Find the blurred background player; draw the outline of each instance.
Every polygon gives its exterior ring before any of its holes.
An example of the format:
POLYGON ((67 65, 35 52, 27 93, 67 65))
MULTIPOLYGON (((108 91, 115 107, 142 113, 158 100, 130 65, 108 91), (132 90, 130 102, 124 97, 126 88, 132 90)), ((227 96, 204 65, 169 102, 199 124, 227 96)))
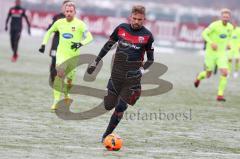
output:
POLYGON ((26 21, 28 26, 28 30, 29 36, 31 33, 30 28, 30 24, 28 19, 25 13, 25 9, 21 7, 21 2, 20 0, 16 0, 15 2, 15 6, 9 9, 8 15, 6 21, 5 27, 5 31, 8 31, 8 23, 10 18, 11 18, 10 27, 10 39, 12 51, 13 51, 12 62, 16 62, 16 61, 18 57, 18 48, 19 40, 21 35, 22 29, 22 18, 25 18, 26 21))
POLYGON ((229 51, 228 52, 229 71, 229 75, 232 71, 232 68, 234 60, 235 60, 235 65, 233 75, 234 78, 237 78, 239 69, 240 52, 240 28, 238 26, 237 21, 234 20, 233 23, 233 28, 234 26, 230 42, 230 46, 231 46, 229 51))
POLYGON ((226 52, 229 47, 229 42, 231 38, 231 34, 233 29, 233 26, 229 22, 231 18, 231 12, 230 10, 226 8, 221 10, 221 20, 220 20, 213 22, 203 31, 202 35, 205 41, 207 42, 205 60, 206 70, 198 74, 197 78, 194 83, 195 87, 199 86, 201 80, 205 79, 210 77, 215 66, 217 65, 221 73, 220 78, 217 97, 217 101, 227 101, 224 97, 224 91, 226 87, 227 83, 228 69, 228 64, 226 52))
POLYGON ((68 69, 76 68, 78 60, 79 53, 78 49, 82 46, 87 44, 91 42, 93 38, 90 32, 88 31, 85 23, 75 17, 76 13, 76 5, 72 2, 66 2, 64 13, 66 18, 60 19, 55 22, 47 32, 44 37, 42 44, 39 50, 42 54, 45 50, 45 47, 52 33, 58 31, 60 36, 59 37, 59 44, 57 48, 56 60, 56 64, 57 76, 56 76, 53 84, 54 102, 51 108, 52 110, 56 110, 58 107, 57 103, 60 101, 61 93, 64 89, 65 96, 65 100, 68 100, 68 93, 71 88, 72 82, 75 76, 76 69, 72 70, 71 72, 67 74, 67 88, 63 88, 65 72, 68 72, 68 69), (74 61, 69 62, 65 63, 67 60, 72 59, 73 57, 74 61))
MULTIPOLYGON (((50 67, 50 76, 51 82, 53 82, 56 75, 57 75, 56 66, 56 55, 57 49, 59 42, 59 33, 58 31, 54 34, 51 47, 50 52, 49 54, 52 59, 50 67)), ((63 0, 61 11, 62 9, 62 12, 54 16, 53 19, 52 24, 50 24, 47 30, 49 30, 54 23, 58 20, 64 18, 65 18, 64 11, 66 3, 71 1, 69 0, 65 0, 64 2, 63 0)))
POLYGON ((145 7, 141 6, 134 6, 131 13, 130 20, 130 24, 123 23, 116 27, 112 34, 111 34, 110 38, 101 50, 98 56, 92 64, 88 67, 88 73, 91 74, 95 69, 100 60, 104 57, 115 43, 118 42, 117 50, 116 52, 110 79, 107 86, 108 90, 108 94, 104 98, 104 105, 106 110, 110 110, 116 108, 112 115, 108 126, 105 132, 102 137, 102 142, 106 136, 112 133, 122 118, 125 110, 126 110, 129 104, 134 105, 139 98, 141 93, 141 78, 144 72, 144 70, 149 68, 152 64, 154 60, 154 50, 152 46, 154 39, 152 33, 147 29, 143 25, 145 18, 145 7), (145 52, 147 53, 147 61, 143 63, 145 52))

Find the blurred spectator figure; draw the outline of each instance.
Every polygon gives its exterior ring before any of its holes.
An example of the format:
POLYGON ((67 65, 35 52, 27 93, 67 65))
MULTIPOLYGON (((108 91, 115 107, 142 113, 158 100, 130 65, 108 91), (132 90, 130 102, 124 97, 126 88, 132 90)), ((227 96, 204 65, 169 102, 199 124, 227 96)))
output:
POLYGON ((8 15, 6 21, 5 27, 5 31, 8 31, 8 25, 9 19, 11 19, 10 28, 10 37, 12 52, 13 50, 12 62, 16 62, 16 61, 18 57, 18 45, 22 30, 22 18, 25 18, 26 21, 28 26, 28 30, 29 36, 31 33, 30 28, 30 24, 28 19, 25 13, 25 9, 21 7, 21 0, 16 0, 15 2, 15 6, 9 9, 8 15))

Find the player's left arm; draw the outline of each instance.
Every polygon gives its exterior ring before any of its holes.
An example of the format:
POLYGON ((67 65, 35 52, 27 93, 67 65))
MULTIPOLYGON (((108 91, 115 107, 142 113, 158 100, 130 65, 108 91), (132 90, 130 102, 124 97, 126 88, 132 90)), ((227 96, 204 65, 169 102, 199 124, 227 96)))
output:
POLYGON ((71 49, 75 49, 75 51, 80 48, 80 47, 88 44, 93 41, 93 37, 91 33, 88 30, 85 24, 83 22, 81 26, 81 30, 83 33, 83 41, 82 39, 79 43, 75 42, 72 42, 72 44, 71 49))
POLYGON ((147 56, 147 61, 143 64, 142 68, 141 66, 138 70, 130 71, 128 71, 127 76, 129 78, 138 78, 142 77, 145 72, 146 68, 147 69, 153 64, 154 60, 154 50, 153 45, 154 39, 152 35, 151 35, 149 39, 147 45, 146 43, 145 49, 147 56))
POLYGON ((27 18, 25 11, 26 13, 25 9, 22 15, 26 21, 26 22, 28 26, 28 33, 31 34, 31 30, 30 27, 31 29, 30 23, 28 17, 27 18))
POLYGON ((84 38, 85 39, 80 42, 83 46, 88 44, 93 41, 93 37, 91 33, 87 30, 83 33, 84 38))
POLYGON ((146 51, 147 56, 147 60, 144 64, 143 67, 145 71, 147 69, 153 64, 154 60, 154 49, 153 45, 154 39, 152 35, 151 35, 149 40, 147 44, 145 49, 146 51))
POLYGON ((58 24, 59 21, 56 21, 46 33, 43 40, 41 47, 39 48, 39 52, 42 53, 44 53, 45 49, 45 45, 46 45, 50 37, 53 32, 58 31, 58 26, 59 22, 58 24))

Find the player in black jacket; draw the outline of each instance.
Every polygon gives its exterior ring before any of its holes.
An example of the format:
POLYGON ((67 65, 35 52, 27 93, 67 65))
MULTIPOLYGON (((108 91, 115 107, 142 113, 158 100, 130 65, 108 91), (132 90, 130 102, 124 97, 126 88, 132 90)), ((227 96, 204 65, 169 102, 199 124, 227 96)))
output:
POLYGON ((25 9, 21 7, 21 2, 20 0, 16 0, 15 2, 15 6, 9 9, 8 15, 6 21, 5 27, 5 31, 9 30, 8 29, 8 23, 10 18, 11 18, 10 29, 10 37, 12 52, 13 50, 12 62, 16 62, 16 61, 18 57, 18 45, 21 34, 22 28, 22 18, 25 18, 26 21, 28 26, 28 30, 29 36, 31 33, 30 28, 30 24, 28 19, 25 13, 25 9))
POLYGON ((88 73, 91 74, 95 69, 100 60, 102 59, 116 42, 118 42, 117 49, 110 78, 107 86, 108 90, 108 94, 104 98, 104 105, 106 110, 110 110, 115 108, 115 110, 111 117, 108 127, 103 135, 102 142, 106 136, 113 132, 113 131, 120 121, 122 119, 124 111, 127 109, 128 105, 134 105, 139 98, 141 93, 141 85, 140 81, 145 69, 147 69, 153 64, 154 58, 154 50, 152 46, 154 39, 152 33, 147 29, 143 25, 145 18, 145 8, 142 6, 133 6, 130 18, 130 24, 124 23, 116 27, 110 38, 104 46, 95 60, 88 68, 88 73), (144 56, 147 52, 147 60, 144 64, 144 56))

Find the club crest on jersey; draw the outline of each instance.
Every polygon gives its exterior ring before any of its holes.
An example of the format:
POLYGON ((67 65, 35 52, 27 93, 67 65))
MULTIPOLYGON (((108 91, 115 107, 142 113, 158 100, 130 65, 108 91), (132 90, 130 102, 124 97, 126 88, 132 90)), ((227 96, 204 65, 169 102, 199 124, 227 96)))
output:
POLYGON ((218 36, 222 39, 228 38, 227 37, 227 35, 225 34, 221 34, 218 36))
POLYGON ((72 27, 72 32, 75 32, 76 28, 74 27, 72 27))
POLYGON ((138 39, 139 43, 143 43, 145 39, 145 38, 141 36, 139 36, 138 39))
POLYGON ((66 33, 62 34, 63 38, 68 39, 74 38, 73 37, 73 35, 69 33, 66 33))

